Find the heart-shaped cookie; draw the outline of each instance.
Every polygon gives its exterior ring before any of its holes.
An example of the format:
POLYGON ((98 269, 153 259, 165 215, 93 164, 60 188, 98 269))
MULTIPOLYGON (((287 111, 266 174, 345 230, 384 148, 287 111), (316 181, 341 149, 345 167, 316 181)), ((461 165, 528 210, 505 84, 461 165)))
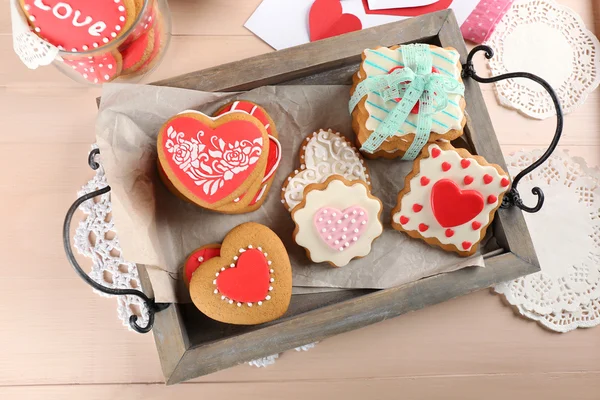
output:
POLYGON ((220 249, 221 245, 217 243, 218 244, 211 244, 200 247, 192 252, 188 257, 185 262, 183 268, 183 278, 185 283, 188 287, 194 272, 206 261, 210 259, 220 255, 220 249))
POLYGON ((238 226, 228 233, 221 246, 220 255, 203 262, 193 274, 190 284, 190 293, 192 300, 198 309, 211 318, 222 322, 241 325, 250 325, 263 323, 279 318, 286 312, 291 298, 292 286, 291 266, 287 252, 279 237, 267 227, 250 221, 238 226))
POLYGON ((370 189, 370 179, 368 170, 365 162, 361 155, 345 137, 339 133, 322 129, 307 137, 301 145, 300 150, 300 168, 289 175, 282 187, 282 204, 291 212, 303 199, 304 188, 310 184, 323 182, 333 175, 338 175, 350 181, 360 180, 366 183, 370 189))
POLYGON ((231 202, 249 190, 258 190, 266 166, 268 154, 268 135, 264 127, 256 118, 240 113, 231 113, 218 117, 212 118, 198 112, 186 112, 177 115, 165 123, 159 133, 157 141, 158 160, 165 177, 176 191, 190 201, 202 207, 215 210, 231 202))

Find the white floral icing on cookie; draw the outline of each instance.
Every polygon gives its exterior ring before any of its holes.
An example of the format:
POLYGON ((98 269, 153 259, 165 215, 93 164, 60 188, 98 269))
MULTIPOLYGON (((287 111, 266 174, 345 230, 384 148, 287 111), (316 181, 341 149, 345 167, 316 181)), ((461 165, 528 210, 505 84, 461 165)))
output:
POLYGON ((290 211, 302 201, 304 188, 310 184, 323 182, 333 175, 339 175, 350 181, 359 180, 363 181, 370 186, 370 178, 363 158, 344 136, 330 130, 320 130, 307 138, 300 153, 301 157, 301 167, 287 178, 282 189, 283 191, 282 202, 290 211))

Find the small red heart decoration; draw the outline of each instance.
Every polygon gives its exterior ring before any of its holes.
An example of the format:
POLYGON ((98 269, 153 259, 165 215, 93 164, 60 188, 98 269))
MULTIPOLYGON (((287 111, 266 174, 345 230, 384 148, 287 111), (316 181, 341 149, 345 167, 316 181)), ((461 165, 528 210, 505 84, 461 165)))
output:
POLYGON ((462 159, 461 161, 461 165, 463 169, 465 169, 469 167, 471 163, 471 161, 467 159, 462 159))
POLYGON ((468 250, 470 247, 471 249, 472 243, 468 241, 464 241, 462 244, 462 246, 464 250, 468 250))
POLYGON ((481 227, 481 223, 477 221, 474 221, 472 224, 472 228, 473 230, 477 230, 481 227))
POLYGON ((431 204, 434 216, 440 225, 445 228, 455 227, 466 223, 477 216, 484 209, 484 199, 480 192, 473 190, 461 190, 451 179, 442 179, 435 183, 432 189, 431 198, 431 204))
POLYGON ((487 174, 485 174, 483 178, 484 183, 487 184, 491 183, 493 181, 493 177, 491 175, 487 174))
POLYGON ((362 24, 359 18, 352 14, 344 14, 340 0, 316 0, 311 7, 309 14, 309 24, 310 38, 311 42, 339 35, 350 32, 357 31, 362 29, 362 24))
POLYGON ((471 184, 474 180, 475 179, 471 176, 468 175, 464 177, 464 181, 463 179, 465 185, 467 185, 471 184))
POLYGON ((441 150, 437 148, 433 148, 431 151, 431 156, 434 158, 436 158, 441 154, 441 150))
POLYGON ((510 182, 505 176, 504 178, 502 178, 501 182, 501 186, 504 187, 505 187, 509 186, 510 182))
POLYGON ((429 228, 429 226, 425 224, 421 223, 418 227, 418 228, 420 232, 424 232, 428 230, 429 228))
POLYGON ((409 222, 409 218, 405 216, 400 216, 400 223, 403 225, 407 224, 409 222))
POLYGON ((235 266, 226 269, 220 273, 216 280, 216 285, 219 292, 236 302, 251 303, 264 300, 269 291, 270 278, 268 261, 260 250, 250 249, 242 253, 239 257, 235 266))
POLYGON ((497 201, 497 197, 494 195, 489 195, 487 199, 488 204, 492 204, 496 202, 497 201))
POLYGON ((415 213, 417 213, 421 211, 423 207, 422 205, 418 204, 415 203, 412 208, 415 213))
POLYGON ((451 229, 447 229, 445 232, 445 236, 449 238, 453 236, 455 232, 451 229))
POLYGON ((442 165, 442 169, 445 173, 446 172, 451 169, 451 164, 447 162, 443 162, 442 165))
POLYGON ((430 180, 430 179, 424 176, 422 178, 421 176, 420 182, 422 186, 427 186, 429 184, 430 180))

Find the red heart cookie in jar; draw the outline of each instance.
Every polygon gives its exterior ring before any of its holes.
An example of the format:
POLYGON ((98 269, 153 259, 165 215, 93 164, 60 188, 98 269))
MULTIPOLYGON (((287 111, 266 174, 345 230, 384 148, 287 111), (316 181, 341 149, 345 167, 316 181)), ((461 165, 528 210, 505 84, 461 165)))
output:
POLYGON ((193 274, 190 283, 190 294, 193 302, 200 311, 212 319, 226 323, 242 325, 254 325, 274 320, 280 317, 286 312, 290 302, 292 291, 292 276, 290 260, 284 245, 276 234, 268 228, 257 223, 249 222, 238 226, 228 233, 220 247, 220 255, 203 262, 193 274))
POLYGON ((246 192, 255 192, 260 188, 267 162, 269 141, 267 131, 262 123, 250 115, 239 113, 232 113, 211 118, 199 112, 190 111, 176 115, 165 123, 158 134, 157 142, 158 162, 167 186, 178 195, 201 207, 222 212, 219 208, 232 202, 246 192))

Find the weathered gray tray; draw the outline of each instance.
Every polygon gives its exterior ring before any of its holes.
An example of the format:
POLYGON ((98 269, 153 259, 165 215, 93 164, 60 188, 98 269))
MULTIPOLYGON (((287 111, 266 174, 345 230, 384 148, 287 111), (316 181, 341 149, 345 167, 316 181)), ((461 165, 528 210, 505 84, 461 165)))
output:
MULTIPOLYGON (((387 319, 534 272, 540 269, 521 210, 515 208, 499 211, 493 227, 496 240, 503 249, 486 258, 486 268, 469 268, 424 279, 403 286, 385 290, 357 290, 293 296, 291 305, 285 317, 270 323, 249 327, 228 325, 213 321, 201 314, 193 305, 177 304, 157 313, 153 333, 167 384, 173 384, 217 371, 237 364, 283 351, 387 319)), ((461 62, 466 62, 467 50, 452 10, 439 12, 373 28, 192 73, 153 84, 206 91, 231 91, 248 90, 267 85, 290 84, 351 84, 351 76, 358 68, 362 51, 367 48, 417 42, 453 47, 461 53, 461 62)), ((465 83, 468 119, 464 133, 472 151, 507 169, 478 84, 468 78, 465 83)), ((152 291, 142 268, 143 287, 147 293, 152 291)))

